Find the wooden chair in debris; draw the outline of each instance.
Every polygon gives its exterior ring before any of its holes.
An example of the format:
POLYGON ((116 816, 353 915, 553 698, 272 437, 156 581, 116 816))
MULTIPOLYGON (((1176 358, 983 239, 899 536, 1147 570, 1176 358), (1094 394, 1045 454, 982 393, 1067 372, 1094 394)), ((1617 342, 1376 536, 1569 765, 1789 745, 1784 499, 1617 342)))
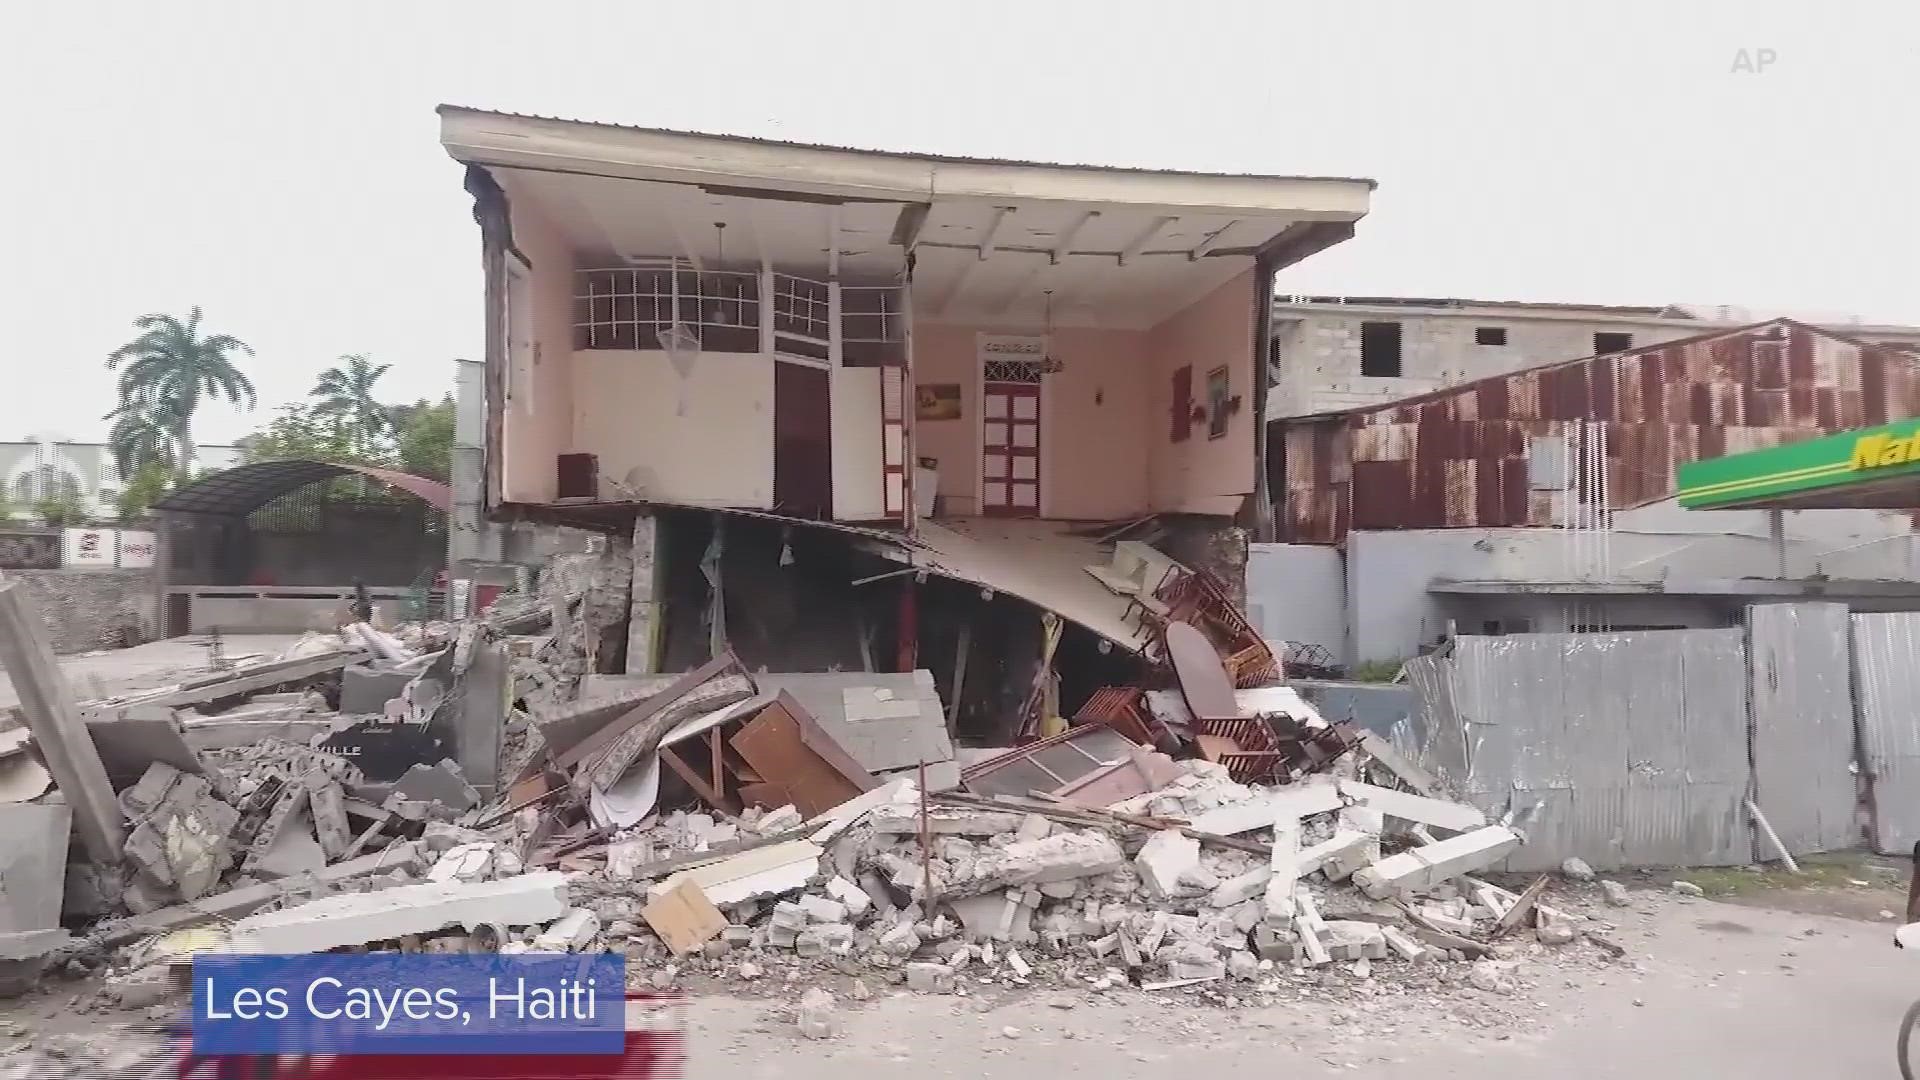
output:
POLYGON ((1073 716, 1074 725, 1105 724, 1134 742, 1171 754, 1179 749, 1183 739, 1148 709, 1144 689, 1136 686, 1107 686, 1096 690, 1073 716))
POLYGON ((1156 593, 1166 615, 1146 616, 1155 630, 1148 651, 1149 659, 1165 664, 1172 662, 1165 639, 1168 628, 1177 623, 1186 623, 1198 629, 1212 644, 1233 686, 1244 687, 1267 685, 1282 677, 1281 664, 1262 636, 1233 601, 1227 586, 1213 573, 1201 569, 1170 577, 1156 593))
POLYGON ((1192 716, 1195 749, 1202 759, 1225 765, 1231 778, 1242 784, 1286 782, 1306 773, 1317 772, 1357 744, 1361 733, 1348 722, 1319 728, 1283 714, 1247 716, 1240 709, 1225 667, 1207 637, 1189 623, 1177 622, 1167 626, 1165 638, 1178 682, 1192 716))

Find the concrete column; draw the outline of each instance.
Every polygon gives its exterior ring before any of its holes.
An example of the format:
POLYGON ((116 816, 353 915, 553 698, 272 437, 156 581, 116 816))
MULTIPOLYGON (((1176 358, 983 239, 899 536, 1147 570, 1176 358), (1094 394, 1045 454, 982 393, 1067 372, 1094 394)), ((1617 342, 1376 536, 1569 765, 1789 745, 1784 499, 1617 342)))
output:
POLYGON ((625 670, 628 675, 658 674, 660 637, 663 626, 664 600, 660 570, 663 554, 658 519, 650 512, 642 510, 635 521, 631 549, 633 572, 625 670))
POLYGON ((95 861, 107 865, 119 863, 125 839, 122 817, 111 783, 45 635, 42 619, 20 582, 0 582, 0 657, 18 694, 26 722, 42 752, 48 769, 72 810, 82 843, 95 861))

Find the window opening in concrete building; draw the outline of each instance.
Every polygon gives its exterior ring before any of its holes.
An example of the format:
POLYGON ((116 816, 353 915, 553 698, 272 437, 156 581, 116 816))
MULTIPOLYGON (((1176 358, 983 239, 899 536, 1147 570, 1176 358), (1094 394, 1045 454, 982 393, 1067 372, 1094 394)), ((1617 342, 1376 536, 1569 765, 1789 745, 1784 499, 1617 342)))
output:
POLYGON ((1397 322, 1363 322, 1361 327, 1362 335, 1362 376, 1370 378, 1399 378, 1402 373, 1402 325, 1397 322))
POLYGON ((1485 346, 1506 346, 1508 342, 1507 328, 1502 327, 1475 327, 1475 344, 1485 346))
POLYGON ((1595 356, 1627 351, 1633 347, 1633 334, 1624 332, 1596 332, 1593 337, 1595 356))

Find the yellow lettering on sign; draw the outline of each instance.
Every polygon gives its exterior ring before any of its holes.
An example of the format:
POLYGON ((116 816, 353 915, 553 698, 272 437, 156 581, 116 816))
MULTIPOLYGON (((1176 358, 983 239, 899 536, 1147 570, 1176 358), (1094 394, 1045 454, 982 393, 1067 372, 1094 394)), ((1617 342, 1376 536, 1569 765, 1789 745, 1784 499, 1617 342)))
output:
POLYGON ((1893 441, 1885 434, 1860 437, 1854 442, 1849 467, 1855 470, 1876 468, 1881 464, 1880 457, 1885 446, 1893 441))
POLYGON ((1853 445, 1848 467, 1852 470, 1866 470, 1920 462, 1920 431, 1911 436, 1903 438, 1895 438, 1886 434, 1877 434, 1858 438, 1853 445))

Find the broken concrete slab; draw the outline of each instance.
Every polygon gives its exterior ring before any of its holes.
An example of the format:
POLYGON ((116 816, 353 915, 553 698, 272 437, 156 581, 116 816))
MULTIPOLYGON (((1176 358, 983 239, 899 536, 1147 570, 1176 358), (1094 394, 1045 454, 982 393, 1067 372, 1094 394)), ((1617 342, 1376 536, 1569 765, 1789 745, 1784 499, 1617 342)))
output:
POLYGON ((1166 830, 1156 833, 1148 839, 1135 858, 1135 866, 1147 888, 1160 897, 1172 897, 1178 888, 1181 876, 1200 865, 1199 842, 1179 832, 1166 830))
POLYGON ((388 702, 401 695, 408 685, 419 675, 415 671, 395 670, 389 666, 376 667, 370 664, 354 664, 341 670, 340 713, 356 715, 384 715, 388 702))
MULTIPOLYGON (((156 909, 121 921, 96 926, 90 939, 108 947, 124 944, 153 934, 169 932, 216 920, 241 918, 270 903, 284 898, 295 881, 259 884, 210 895, 195 902, 156 909)), ((423 843, 402 841, 382 850, 327 867, 312 877, 315 882, 331 884, 394 871, 414 872, 422 868, 430 852, 423 843)))
POLYGON ((0 836, 6 839, 0 846, 0 931, 30 931, 59 926, 62 911, 68 849, 72 823, 72 809, 66 805, 0 804, 0 836))
MULTIPOLYGON (((1018 832, 1025 814, 934 807, 924 815, 928 834, 939 836, 987 837, 1018 832)), ((892 835, 917 835, 921 830, 921 816, 917 808, 903 808, 890 805, 872 812, 865 821, 874 832, 892 835)))
POLYGON ((1298 872, 1302 877, 1324 869, 1329 880, 1342 880, 1358 869, 1374 861, 1369 855, 1377 853, 1378 838, 1363 832, 1340 830, 1327 840, 1302 850, 1298 860, 1298 872))
POLYGON ((1445 881, 1497 863, 1520 844, 1520 836, 1503 826, 1488 826, 1449 839, 1411 849, 1357 871, 1352 879, 1370 898, 1381 899, 1402 894, 1426 891, 1445 881))
POLYGON ((0 666, 5 668, 20 699, 20 708, 47 767, 74 815, 75 828, 94 861, 113 866, 120 861, 126 836, 114 790, 87 727, 73 700, 71 688, 55 659, 41 613, 29 597, 22 582, 0 580, 0 666))
POLYGON ((827 881, 824 887, 829 896, 843 905, 849 918, 859 921, 872 906, 871 896, 859 886, 843 877, 835 876, 827 881))
POLYGON ((327 859, 332 860, 342 857, 351 845, 354 837, 346 812, 344 793, 340 785, 320 770, 309 773, 303 783, 309 789, 309 809, 312 816, 317 839, 327 859))
POLYGON ((316 837, 310 816, 304 811, 297 814, 276 832, 272 844, 249 860, 247 867, 249 871, 268 878, 282 878, 314 873, 324 868, 327 862, 325 853, 316 837))
POLYGON ((1105 834, 1090 832, 1056 834, 1039 840, 1017 842, 982 853, 976 863, 974 877, 967 881, 950 883, 955 895, 970 895, 1009 885, 1034 885, 1108 873, 1122 865, 1126 858, 1117 843, 1105 834))
POLYGON ((1264 895, 1271 875, 1270 867, 1257 867, 1242 874, 1224 881, 1211 892, 1208 898, 1209 906, 1221 909, 1231 908, 1264 895))
POLYGON ((597 915, 589 909, 572 907, 537 936, 532 943, 532 952, 567 953, 584 951, 600 933, 600 922, 597 915))
POLYGON ((138 781, 154 762, 164 762, 183 772, 197 774, 204 770, 198 754, 185 740, 181 723, 172 707, 134 706, 125 710, 116 718, 111 717, 90 721, 86 726, 114 789, 120 790, 138 781))
POLYGON ((652 886, 648 895, 657 896, 671 889, 683 877, 695 881, 714 905, 725 906, 801 889, 818 873, 823 849, 809 841, 795 840, 753 849, 701 866, 681 871, 652 886))
POLYGON ((69 944, 72 939, 67 929, 51 928, 0 932, 0 961, 26 961, 45 957, 69 944))
POLYGON ((1462 832, 1483 826, 1487 823, 1484 812, 1473 806, 1430 798, 1342 778, 1337 784, 1342 795, 1377 812, 1393 817, 1455 832, 1462 832))
POLYGON ((1230 804, 1193 816, 1188 826, 1194 831, 1223 835, 1232 835, 1269 827, 1282 818, 1298 821, 1302 818, 1339 809, 1345 804, 1335 780, 1324 776, 1312 776, 1277 790, 1265 796, 1230 804))
POLYGON ((239 953, 294 954, 316 952, 442 930, 451 927, 469 928, 487 923, 516 926, 553 922, 566 913, 568 890, 565 874, 550 871, 479 883, 427 883, 399 886, 372 893, 338 894, 279 911, 248 916, 233 926, 229 950, 239 953))
POLYGON ((466 781, 457 764, 448 759, 431 766, 420 764, 408 769, 394 786, 394 793, 408 801, 437 802, 456 811, 470 809, 480 801, 479 793, 466 781))
POLYGON ((1268 868, 1268 878, 1264 901, 1269 920, 1284 924, 1294 910, 1293 899, 1300 874, 1298 865, 1300 834, 1296 819, 1284 816, 1278 820, 1285 822, 1285 827, 1277 823, 1268 868))

